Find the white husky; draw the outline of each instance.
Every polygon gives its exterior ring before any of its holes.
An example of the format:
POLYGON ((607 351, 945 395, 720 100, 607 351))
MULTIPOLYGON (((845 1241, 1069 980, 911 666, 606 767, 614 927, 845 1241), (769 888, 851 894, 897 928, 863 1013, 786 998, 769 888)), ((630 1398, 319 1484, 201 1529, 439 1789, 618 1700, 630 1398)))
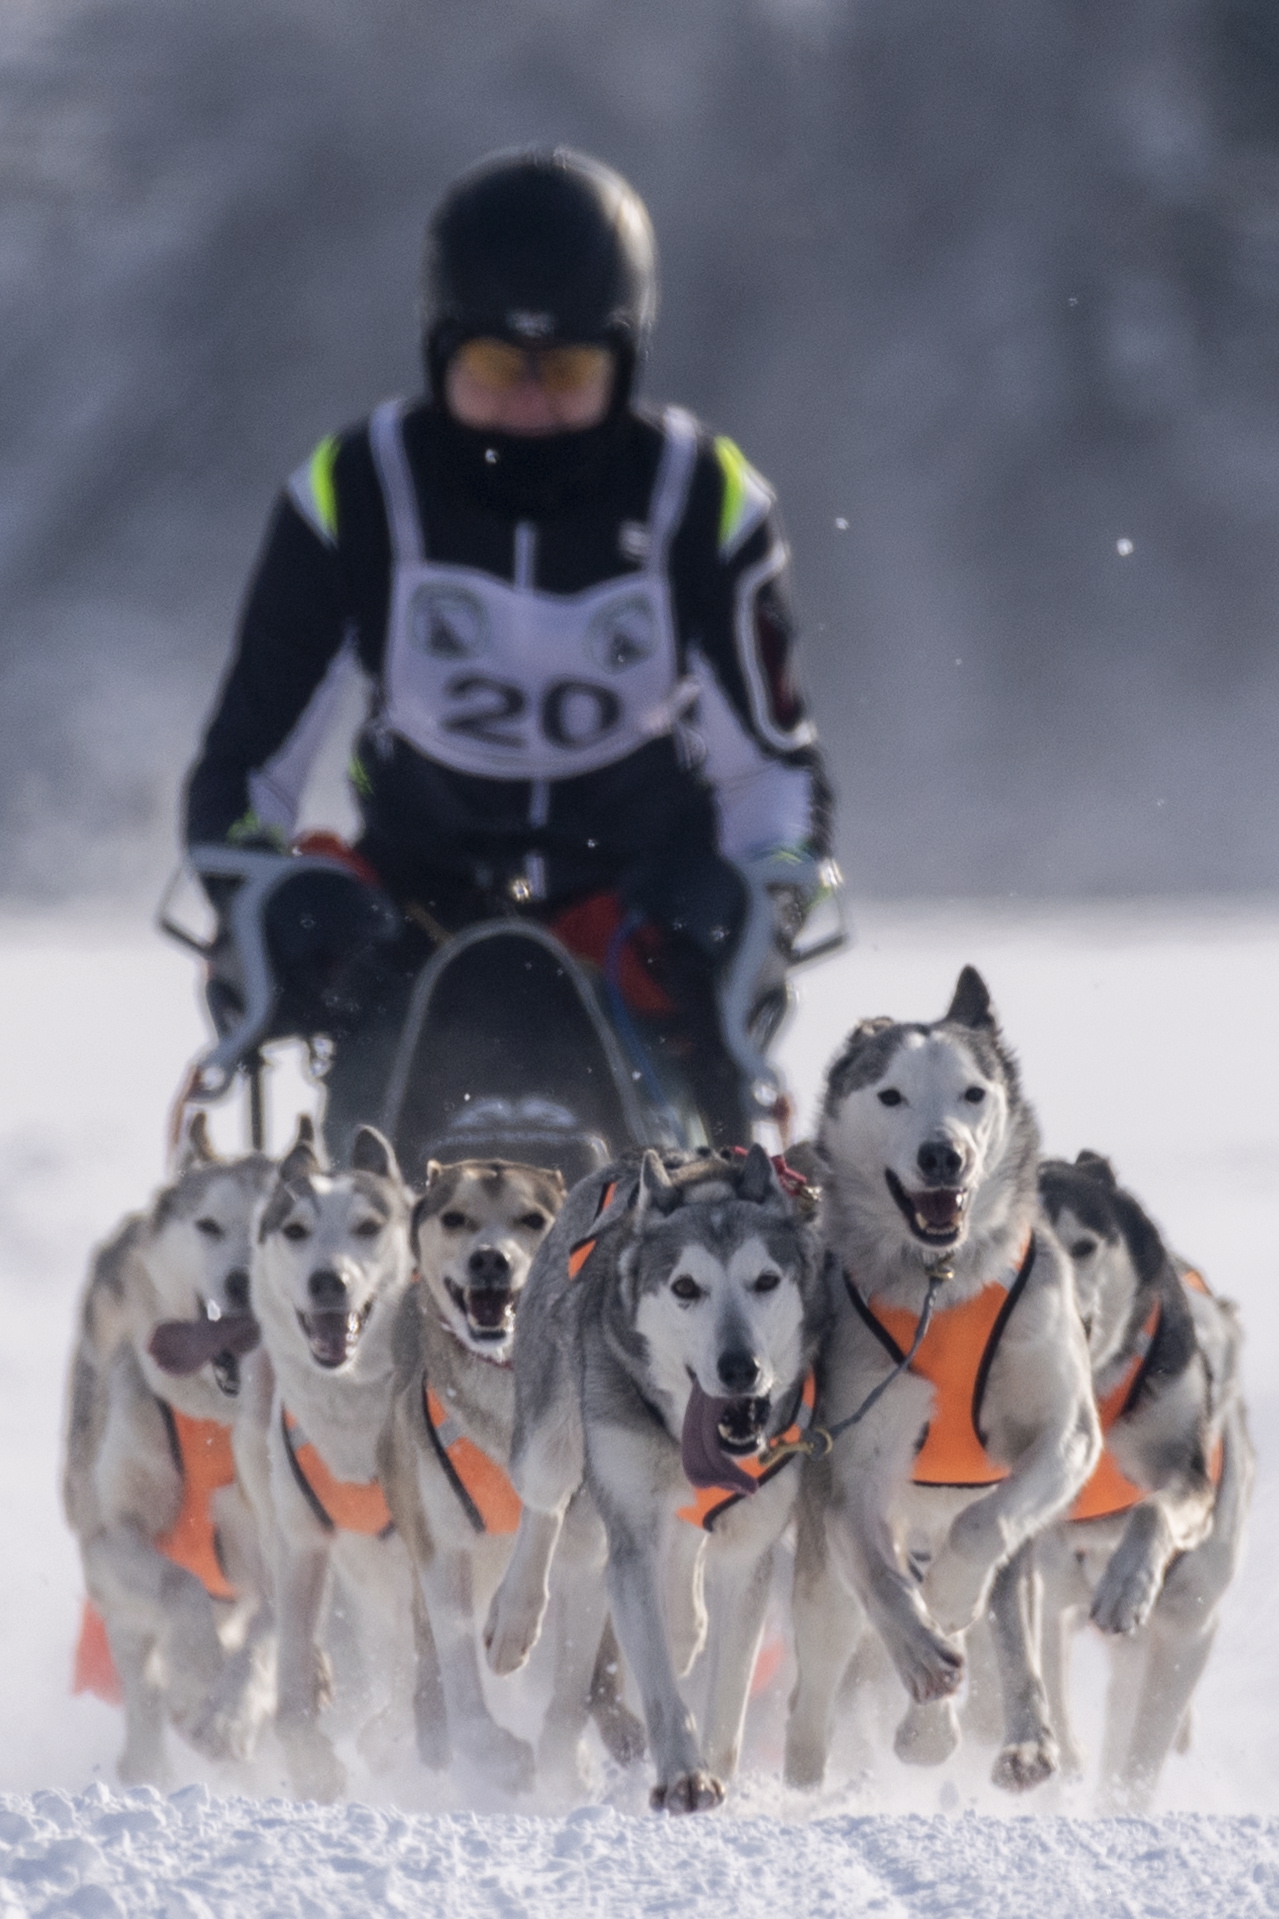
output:
POLYGON ((811 1785, 823 1776, 831 1731, 831 1709, 863 1625, 844 1588, 861 1598, 912 1701, 896 1737, 899 1757, 920 1763, 937 1763, 959 1739, 952 1697, 963 1675, 963 1636, 989 1605, 1002 1665, 1020 1684, 1006 1695, 1006 1732, 994 1777, 1011 1788, 1032 1784, 1056 1766, 1056 1746, 1016 1579, 1005 1570, 1023 1545, 1065 1510, 1093 1466, 1100 1444, 1086 1349, 1068 1265, 1040 1211, 1036 1185, 1037 1131, 979 975, 966 967, 944 1019, 921 1026, 877 1019, 858 1026, 830 1071, 817 1146, 825 1168, 824 1225, 834 1325, 823 1359, 819 1423, 831 1430, 867 1409, 806 1472, 794 1601, 798 1676, 788 1737, 787 1777, 811 1785), (865 1402, 910 1353, 930 1294, 936 1308, 915 1357, 868 1408, 865 1402))
POLYGON ((131 1216, 96 1257, 84 1292, 70 1382, 64 1476, 64 1509, 80 1544, 88 1592, 101 1617, 124 1698, 127 1737, 118 1768, 122 1780, 163 1783, 168 1776, 163 1737, 168 1720, 208 1756, 246 1758, 272 1705, 269 1615, 263 1605, 264 1573, 253 1515, 236 1478, 231 1439, 243 1356, 258 1342, 249 1310, 250 1223, 275 1168, 260 1154, 225 1162, 212 1154, 201 1115, 192 1127, 177 1175, 146 1215, 131 1216))
POLYGON ((350 1172, 325 1172, 316 1154, 309 1122, 304 1122, 260 1214, 252 1267, 252 1296, 271 1368, 252 1383, 266 1427, 279 1641, 279 1697, 276 1723, 294 1789, 303 1797, 330 1798, 340 1793, 346 1775, 320 1717, 331 1690, 324 1618, 333 1572, 339 1575, 342 1604, 329 1610, 330 1627, 347 1626, 344 1638, 379 1668, 389 1693, 381 1713, 367 1712, 361 1745, 374 1761, 391 1741, 387 1709, 399 1700, 419 1706, 419 1737, 430 1755, 433 1661, 407 1556, 394 1528, 378 1475, 377 1447, 392 1398, 395 1318, 414 1274, 409 1231, 410 1199, 387 1141, 369 1127, 356 1134, 350 1172))
POLYGON ((1085 1152, 1074 1163, 1046 1162, 1039 1175, 1045 1206, 1074 1264, 1106 1442, 1102 1461, 1065 1521, 1037 1541, 1034 1557, 1044 1577, 1044 1663, 1053 1713, 1069 1769, 1082 1766, 1070 1724, 1065 1673, 1070 1625, 1087 1615, 1110 1638, 1112 1665, 1100 1798, 1102 1810, 1148 1806, 1169 1750, 1187 1727, 1191 1698, 1214 1640, 1220 1605, 1238 1562, 1254 1461, 1239 1389, 1240 1330, 1233 1306, 1211 1295, 1197 1274, 1170 1256, 1158 1231, 1134 1197, 1119 1186, 1108 1160, 1085 1152))
MULTIPOLYGON (((607 1588, 597 1560, 583 1566, 573 1588, 595 1644, 608 1605, 641 1696, 656 1772, 655 1807, 692 1812, 718 1803, 737 1760, 750 1678, 763 1627, 774 1549, 790 1518, 800 1476, 794 1456, 806 1386, 825 1316, 812 1236, 759 1146, 747 1156, 618 1164, 578 1183, 539 1254, 521 1306, 516 1351, 517 1417, 512 1471, 525 1503, 516 1550, 491 1612, 486 1635, 494 1668, 509 1672, 524 1660, 541 1626, 549 1565, 567 1513, 583 1485, 607 1532, 607 1588), (705 1645, 705 1711, 700 1734, 677 1685, 705 1645)), ((565 1530, 561 1552, 570 1559, 575 1548, 565 1530)))

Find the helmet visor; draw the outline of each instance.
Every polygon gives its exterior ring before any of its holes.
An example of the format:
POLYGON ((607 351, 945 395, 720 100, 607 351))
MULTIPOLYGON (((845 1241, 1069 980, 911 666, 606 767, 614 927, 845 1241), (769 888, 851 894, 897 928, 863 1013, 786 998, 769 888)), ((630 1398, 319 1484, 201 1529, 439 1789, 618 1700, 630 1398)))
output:
POLYGON ((493 337, 483 336, 463 341, 452 358, 471 379, 494 394, 508 394, 530 380, 540 385, 546 393, 559 397, 580 396, 605 383, 616 367, 616 355, 610 347, 582 344, 527 348, 493 337))

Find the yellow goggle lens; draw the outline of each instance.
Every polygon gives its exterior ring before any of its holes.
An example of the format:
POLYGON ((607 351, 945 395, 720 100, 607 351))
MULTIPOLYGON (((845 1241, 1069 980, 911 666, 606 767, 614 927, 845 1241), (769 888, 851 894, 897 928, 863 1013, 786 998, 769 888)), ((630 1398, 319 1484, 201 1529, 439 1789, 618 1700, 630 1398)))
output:
POLYGON ((509 392, 530 378, 538 382, 549 394, 566 395, 583 391, 608 375, 614 360, 610 348, 594 345, 573 345, 526 349, 496 338, 480 337, 464 342, 455 356, 470 377, 494 392, 509 392))

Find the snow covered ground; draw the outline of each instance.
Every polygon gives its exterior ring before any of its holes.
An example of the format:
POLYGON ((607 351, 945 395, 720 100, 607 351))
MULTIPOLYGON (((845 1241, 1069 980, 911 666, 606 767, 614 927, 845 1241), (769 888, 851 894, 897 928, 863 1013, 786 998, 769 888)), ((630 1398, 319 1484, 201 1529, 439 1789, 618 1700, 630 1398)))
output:
MULTIPOLYGON (((272 1799, 207 1798, 247 1787, 188 1761, 189 1787, 170 1802, 146 1793, 108 1798, 119 1720, 109 1707, 68 1695, 81 1580, 55 1495, 63 1373, 74 1304, 88 1248, 162 1177, 164 1111, 201 1031, 190 965, 136 921, 14 920, 0 923, 0 1406, 7 1577, 0 1585, 0 1793, 0 1919, 10 1914, 431 1912, 451 1915, 734 1910, 740 1913, 1023 1914, 1030 1899, 1041 1913, 1245 1914, 1279 1912, 1279 1662, 1271 1638, 1279 1611, 1279 1367, 1270 1359, 1279 1331, 1271 1218, 1279 1174, 1278 904, 1227 908, 875 908, 862 915, 857 949, 812 977, 784 1049, 807 1116, 826 1060, 853 1018, 875 1012, 930 1018, 942 1011, 959 964, 972 959, 988 976, 1054 1153, 1104 1148, 1183 1250, 1244 1307, 1250 1403, 1261 1458, 1250 1552, 1198 1700, 1193 1749, 1170 1764, 1156 1821, 1092 1823, 1084 1790, 1037 1795, 1038 1817, 963 1817, 1011 1810, 962 1757, 939 1772, 910 1773, 889 1759, 860 1795, 839 1779, 813 1804, 776 1787, 777 1696, 758 1701, 746 1776, 728 1813, 682 1826, 645 1817, 633 1784, 576 1813, 529 1815, 409 1776, 358 1782, 364 1804, 317 1813, 272 1799)), ((1094 1729, 1104 1668, 1100 1647, 1084 1645, 1079 1666, 1085 1729, 1094 1729)), ((277 1140, 290 1128, 298 1094, 277 1088, 277 1140)), ((268 1757, 247 1785, 265 1796, 280 1790, 268 1757)), ((236 1132, 229 1112, 216 1125, 228 1146, 236 1132)))

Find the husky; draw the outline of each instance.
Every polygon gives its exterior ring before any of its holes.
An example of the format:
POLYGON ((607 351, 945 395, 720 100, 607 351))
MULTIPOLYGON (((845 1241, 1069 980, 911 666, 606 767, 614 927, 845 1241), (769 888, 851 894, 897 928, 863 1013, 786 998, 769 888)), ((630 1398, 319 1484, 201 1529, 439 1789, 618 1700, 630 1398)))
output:
MULTIPOLYGON (((79 1542, 90 1604, 101 1619, 125 1706, 126 1734, 117 1770, 123 1782, 164 1784, 170 1777, 164 1734, 170 1722, 206 1757, 247 1759, 273 1703, 264 1567, 253 1515, 236 1475, 232 1439, 243 1360, 259 1339, 249 1308, 251 1221, 275 1169, 261 1153, 223 1162, 212 1152, 201 1114, 191 1129, 175 1176, 146 1213, 130 1216, 95 1257, 82 1298, 69 1386, 63 1484, 66 1517, 79 1542)), ((97 1619, 86 1611, 86 1641, 95 1633, 97 1619)))
POLYGON ((524 1503, 517 1545, 485 1626, 490 1662, 499 1673, 517 1668, 540 1632, 555 1545, 573 1558, 564 1516, 583 1485, 607 1535, 607 1584, 586 1573, 572 1584, 595 1635, 608 1606, 640 1695, 656 1772, 653 1807, 685 1813, 717 1805, 736 1766, 750 1679, 764 1624, 774 1552, 795 1503, 807 1382, 824 1328, 825 1301, 811 1228, 760 1146, 741 1156, 645 1154, 590 1175, 575 1187, 534 1264, 518 1320, 513 1476, 524 1503), (700 1733, 678 1687, 704 1646, 706 1707, 700 1733))
MULTIPOLYGON (((560 1174, 500 1160, 450 1164, 428 1163, 426 1189, 413 1211, 412 1236, 419 1280, 402 1307, 396 1394, 380 1460, 389 1503, 418 1572, 440 1664, 448 1735, 459 1754, 508 1792, 527 1789, 535 1777, 533 1749, 492 1720, 480 1677, 478 1626, 509 1556, 520 1517, 520 1502, 508 1475, 515 1406, 513 1355, 519 1303, 533 1259, 565 1200, 560 1174)), ((576 1746, 592 1703, 610 1751, 624 1761, 642 1750, 642 1735, 610 1682, 617 1657, 608 1635, 589 1644, 582 1636, 575 1599, 560 1620, 556 1683, 538 1757, 538 1773, 577 1777, 576 1746)))
POLYGON ((796 1786, 820 1783, 829 1751, 832 1706, 869 1615, 910 1698, 894 1747, 908 1763, 940 1763, 959 1741, 954 1695, 964 1675, 964 1637, 988 1608, 1006 1688, 1004 1745, 995 1762, 995 1783, 1017 1790, 1048 1776, 1059 1757, 1015 1562, 1019 1549, 1065 1510, 1094 1466, 1100 1445, 1084 1332, 1075 1304, 1071 1269, 1039 1207, 1037 1127, 980 975, 965 967, 944 1018, 930 1025, 871 1019, 856 1027, 829 1072, 816 1146, 824 1170, 823 1225, 834 1328, 822 1360, 819 1418, 831 1449, 805 1471, 793 1605, 798 1673, 788 1730, 786 1776, 796 1786), (910 1365, 928 1301, 936 1308, 910 1365))
POLYGON ((332 1799, 342 1791, 346 1773, 320 1716, 331 1699, 333 1640, 380 1666, 388 1693, 382 1711, 365 1713, 360 1746, 373 1764, 390 1748, 395 1703, 412 1700, 420 1751, 432 1757, 438 1676, 408 1560, 379 1482, 377 1449, 393 1391, 396 1316, 415 1273, 409 1232, 411 1200, 389 1143, 371 1127, 358 1129, 348 1171, 327 1171, 319 1159, 310 1122, 305 1119, 260 1212, 251 1269, 252 1299, 269 1364, 268 1389, 261 1397, 273 1532, 279 1668, 276 1726, 293 1789, 303 1798, 332 1799), (340 1599, 329 1601, 335 1577, 340 1599))
POLYGON ((1211 1650, 1221 1603, 1238 1563, 1253 1471, 1253 1456, 1239 1385, 1241 1335, 1235 1307, 1209 1293, 1198 1273, 1169 1254, 1159 1231, 1104 1157, 1087 1150, 1072 1163, 1045 1161, 1038 1178, 1046 1210, 1072 1261, 1106 1444, 1101 1462, 1064 1521, 1038 1540, 1033 1554, 1044 1583, 1043 1626, 1045 1679, 1068 1770, 1082 1770, 1067 1703, 1066 1662, 1070 1626, 1086 1615, 1111 1640, 1112 1670, 1102 1765, 1101 1808, 1146 1810, 1168 1753, 1187 1725, 1192 1696, 1211 1650))

